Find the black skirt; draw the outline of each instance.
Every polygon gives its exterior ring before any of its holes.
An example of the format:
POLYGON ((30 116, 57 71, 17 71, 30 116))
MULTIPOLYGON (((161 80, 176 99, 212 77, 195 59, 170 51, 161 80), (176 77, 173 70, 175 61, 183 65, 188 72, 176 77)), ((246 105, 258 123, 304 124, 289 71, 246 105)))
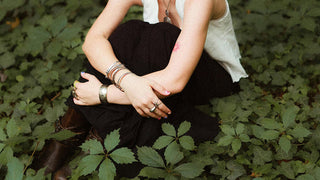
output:
MULTIPOLYGON (((152 146, 156 139, 163 134, 161 130, 161 124, 165 122, 171 123, 177 128, 181 122, 186 121, 191 122, 192 126, 190 130, 187 134, 193 137, 196 143, 211 140, 219 133, 219 125, 217 119, 206 114, 198 110, 193 106, 208 103, 211 98, 227 96, 239 90, 238 83, 232 83, 231 76, 213 59, 203 50, 201 58, 193 74, 188 83, 182 92, 174 95, 162 100, 171 110, 172 114, 166 119, 159 120, 151 118, 145 118, 139 115, 131 105, 121 105, 113 104, 90 106, 79 106, 74 104, 71 95, 67 101, 67 105, 77 110, 82 113, 97 131, 101 137, 105 137, 109 133, 114 130, 120 128, 120 146, 125 146, 133 149, 137 146, 152 146)), ((137 75, 142 75, 163 69, 168 65, 172 50, 179 35, 180 29, 173 25, 166 23, 151 24, 137 20, 133 20, 119 26, 112 34, 109 39, 116 56, 125 66, 137 75)), ((103 84, 110 84, 110 81, 105 78, 104 75, 97 71, 88 63, 87 72, 96 76, 103 84)), ((129 173, 123 172, 124 176, 133 176, 139 172, 129 173)), ((79 82, 84 82, 87 80, 80 78, 79 82)))

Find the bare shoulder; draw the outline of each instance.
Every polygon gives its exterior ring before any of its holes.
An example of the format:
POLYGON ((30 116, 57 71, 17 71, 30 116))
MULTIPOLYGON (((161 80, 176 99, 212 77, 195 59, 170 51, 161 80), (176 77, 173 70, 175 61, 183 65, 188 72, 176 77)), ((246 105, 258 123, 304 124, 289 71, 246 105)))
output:
POLYGON ((115 0, 109 0, 108 3, 117 3, 126 4, 130 6, 135 5, 137 5, 142 6, 143 4, 142 5, 142 0, 127 0, 123 1, 115 0))
POLYGON ((200 12, 204 12, 208 13, 208 11, 211 15, 211 19, 217 19, 223 16, 225 13, 227 5, 226 4, 226 0, 200 0, 202 1, 196 0, 186 0, 185 3, 185 10, 187 11, 195 8, 195 7, 199 8, 200 12))

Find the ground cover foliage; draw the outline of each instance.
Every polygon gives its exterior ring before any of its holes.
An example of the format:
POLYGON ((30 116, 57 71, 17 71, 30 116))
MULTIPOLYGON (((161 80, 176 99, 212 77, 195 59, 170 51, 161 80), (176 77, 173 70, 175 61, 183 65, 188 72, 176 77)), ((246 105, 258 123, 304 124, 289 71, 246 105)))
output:
MULTIPOLYGON (((112 179, 116 174, 114 163, 130 163, 136 161, 141 162, 147 166, 140 172, 140 176, 151 178, 180 179, 286 179, 315 180, 320 179, 320 163, 319 159, 320 141, 320 27, 320 2, 316 0, 249 0, 245 1, 229 0, 237 36, 243 57, 242 61, 250 77, 240 80, 241 92, 229 97, 212 100, 210 106, 199 107, 208 113, 219 118, 222 132, 212 141, 195 146, 191 137, 184 135, 193 124, 184 121, 177 130, 169 124, 163 124, 162 129, 166 135, 159 138, 152 147, 139 147, 136 158, 129 148, 114 149, 119 142, 119 134, 117 129, 108 135, 103 145, 95 140, 87 141, 80 147, 88 153, 75 158, 70 164, 74 169, 72 178, 99 179, 112 179), (159 148, 164 150, 164 156, 159 155, 159 148)), ((0 139, 0 179, 44 179, 43 170, 36 172, 28 167, 32 160, 32 153, 42 148, 45 140, 50 138, 63 139, 73 136, 72 132, 64 131, 54 134, 53 124, 66 110, 64 102, 70 93, 70 86, 82 70, 85 57, 81 50, 81 44, 89 27, 105 5, 104 1, 48 0, 1 0, 0 5, 0 139)), ((126 19, 141 18, 141 9, 134 7, 126 19)))

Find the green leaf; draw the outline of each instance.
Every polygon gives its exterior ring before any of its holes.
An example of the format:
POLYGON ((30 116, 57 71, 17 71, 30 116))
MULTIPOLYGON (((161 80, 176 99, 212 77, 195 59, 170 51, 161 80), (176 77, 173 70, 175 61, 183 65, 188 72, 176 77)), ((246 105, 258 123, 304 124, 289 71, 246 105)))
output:
POLYGON ((320 15, 320 8, 319 7, 315 7, 311 9, 307 12, 307 14, 306 15, 314 17, 319 17, 320 15))
POLYGON ((144 167, 140 172, 138 176, 140 176, 144 177, 157 179, 164 178, 166 177, 167 173, 164 169, 155 168, 151 167, 144 167))
POLYGON ((295 125, 295 119, 299 110, 299 108, 298 107, 293 105, 294 106, 291 106, 283 111, 282 112, 281 116, 284 127, 287 128, 293 125, 294 123, 295 125))
POLYGON ((298 180, 316 180, 312 175, 308 174, 304 174, 299 176, 295 179, 298 180))
POLYGON ((0 154, 1 152, 6 145, 2 143, 0 143, 0 154))
POLYGON ((291 164, 287 162, 281 162, 279 170, 281 174, 285 175, 287 178, 291 179, 295 179, 295 174, 293 169, 292 168, 291 164))
POLYGON ((241 123, 238 123, 236 127, 236 134, 239 135, 243 133, 245 129, 245 125, 241 123))
POLYGON ((178 137, 179 137, 183 135, 188 131, 189 131, 191 127, 191 123, 187 121, 185 121, 181 123, 178 129, 178 137))
POLYGON ((81 147, 83 151, 90 151, 90 154, 104 154, 103 146, 102 146, 101 142, 100 142, 95 139, 93 140, 88 140, 83 143, 80 147, 81 147))
POLYGON ((162 127, 162 131, 166 134, 173 137, 176 137, 176 131, 173 125, 172 125, 168 123, 163 123, 161 127, 162 127))
POLYGON ((254 156, 253 160, 253 164, 258 165, 264 165, 265 162, 270 162, 272 159, 272 152, 268 150, 264 150, 259 146, 254 146, 253 151, 254 156))
POLYGON ((290 132, 291 135, 297 138, 303 138, 309 136, 311 133, 309 130, 302 126, 304 125, 300 124, 296 126, 292 131, 293 132, 290 132))
POLYGON ((67 25, 67 20, 66 16, 62 15, 58 16, 60 17, 55 18, 51 25, 50 24, 50 29, 54 37, 55 36, 67 25))
POLYGON ((12 53, 8 52, 4 53, 4 54, 0 56, 0 66, 4 69, 6 69, 10 67, 15 64, 15 57, 12 53))
POLYGON ((183 157, 184 157, 182 152, 180 152, 180 150, 179 145, 175 142, 172 143, 166 148, 164 153, 165 159, 167 163, 167 165, 169 164, 173 165, 177 163, 183 159, 183 157))
POLYGON ((261 125, 265 128, 268 129, 280 129, 282 125, 280 125, 282 124, 277 122, 273 119, 267 118, 262 119, 259 123, 261 125))
POLYGON ((236 179, 247 172, 245 170, 243 166, 243 165, 240 164, 232 160, 231 160, 229 161, 228 161, 226 165, 227 169, 229 169, 231 172, 229 176, 228 175, 227 179, 232 179, 234 180, 236 179))
POLYGON ((161 136, 157 139, 153 145, 153 148, 157 149, 161 149, 165 147, 171 143, 174 139, 174 137, 163 135, 165 136, 161 136))
POLYGON ((271 140, 277 139, 280 133, 278 131, 274 130, 266 130, 268 131, 264 131, 261 136, 262 136, 262 139, 271 140))
POLYGON ((291 143, 289 139, 285 136, 283 134, 279 140, 279 144, 282 150, 284 150, 287 154, 291 148, 291 143))
POLYGON ((232 146, 232 150, 236 153, 240 150, 241 146, 241 142, 240 139, 233 139, 231 146, 232 146))
POLYGON ((111 133, 107 135, 104 141, 104 145, 106 149, 108 152, 114 149, 120 142, 120 138, 119 129, 112 131, 111 133))
POLYGON ((235 131, 234 128, 233 128, 229 125, 221 125, 221 129, 224 134, 234 136, 235 135, 235 131))
POLYGON ((138 152, 137 150, 138 158, 142 164, 153 167, 165 167, 165 165, 161 156, 153 149, 149 147, 144 146, 142 147, 138 147, 138 152))
POLYGON ((20 162, 18 158, 15 157, 13 158, 9 161, 7 165, 8 169, 8 170, 5 180, 22 180, 23 176, 23 172, 24 166, 22 162, 20 162))
POLYGON ((116 175, 116 168, 110 159, 105 159, 101 164, 99 170, 99 174, 98 172, 99 179, 113 180, 116 175))
POLYGON ((239 137, 242 142, 250 142, 250 137, 248 135, 244 134, 240 134, 240 136, 239 137))
POLYGON ((102 155, 88 155, 81 160, 78 168, 80 169, 80 175, 87 175, 91 173, 96 170, 96 169, 103 159, 105 157, 102 155))
POLYGON ((55 133, 51 136, 50 137, 55 139, 59 141, 67 139, 72 137, 76 135, 75 133, 69 130, 63 130, 61 131, 60 131, 56 133, 55 133))
POLYGON ((7 125, 7 133, 9 137, 10 138, 11 138, 19 134, 19 130, 15 119, 10 119, 7 125))
POLYGON ((234 138, 233 136, 227 135, 228 136, 224 136, 220 138, 218 142, 218 146, 227 146, 231 144, 234 138))
POLYGON ((201 166, 195 163, 185 163, 180 165, 174 169, 175 172, 179 172, 181 175, 182 176, 188 178, 194 178, 200 175, 204 170, 201 166))
POLYGON ((191 136, 183 136, 179 138, 179 142, 182 147, 187 150, 194 150, 195 146, 194 141, 191 136))
POLYGON ((4 130, 0 128, 0 141, 4 141, 8 138, 7 137, 4 131, 2 131, 4 130))
POLYGON ((131 150, 125 147, 119 149, 117 149, 113 151, 110 155, 110 156, 116 163, 121 164, 128 164, 136 161, 134 154, 131 150))
POLYGON ((301 26, 305 29, 310 30, 308 31, 314 32, 315 29, 317 25, 315 19, 311 18, 304 18, 301 23, 301 26))

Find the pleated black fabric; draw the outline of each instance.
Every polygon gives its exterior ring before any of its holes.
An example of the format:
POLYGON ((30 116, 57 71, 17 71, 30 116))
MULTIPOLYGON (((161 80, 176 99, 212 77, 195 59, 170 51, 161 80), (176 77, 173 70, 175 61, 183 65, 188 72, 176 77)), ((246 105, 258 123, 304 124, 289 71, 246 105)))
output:
MULTIPOLYGON (((227 96, 239 89, 238 85, 233 83, 229 74, 214 60, 204 51, 198 65, 184 90, 180 93, 172 96, 162 101, 172 110, 172 114, 166 119, 159 120, 150 118, 144 118, 139 115, 132 106, 111 104, 106 105, 86 106, 79 106, 74 104, 71 95, 67 101, 67 105, 81 112, 98 132, 101 137, 105 137, 109 133, 114 130, 120 128, 120 147, 124 146, 135 149, 136 146, 151 146, 157 138, 163 134, 161 130, 161 124, 165 122, 169 122, 177 128, 181 122, 186 121, 191 122, 192 126, 190 130, 187 134, 193 137, 196 143, 199 143, 207 140, 211 140, 219 133, 218 121, 214 118, 201 112, 193 107, 196 105, 208 103, 211 98, 227 96)), ((180 33, 180 29, 170 24, 166 23, 149 24, 138 20, 133 20, 119 26, 110 37, 109 40, 118 59, 129 69, 137 75, 142 75, 159 70, 164 69, 169 62, 170 56, 176 40, 180 33)), ((138 162, 132 165, 118 166, 118 175, 122 176, 133 177, 138 173, 141 166, 138 162)), ((104 76, 88 64, 86 72, 95 75, 102 83, 107 84, 111 83, 104 76)), ((86 81, 80 77, 80 82, 86 81)))

